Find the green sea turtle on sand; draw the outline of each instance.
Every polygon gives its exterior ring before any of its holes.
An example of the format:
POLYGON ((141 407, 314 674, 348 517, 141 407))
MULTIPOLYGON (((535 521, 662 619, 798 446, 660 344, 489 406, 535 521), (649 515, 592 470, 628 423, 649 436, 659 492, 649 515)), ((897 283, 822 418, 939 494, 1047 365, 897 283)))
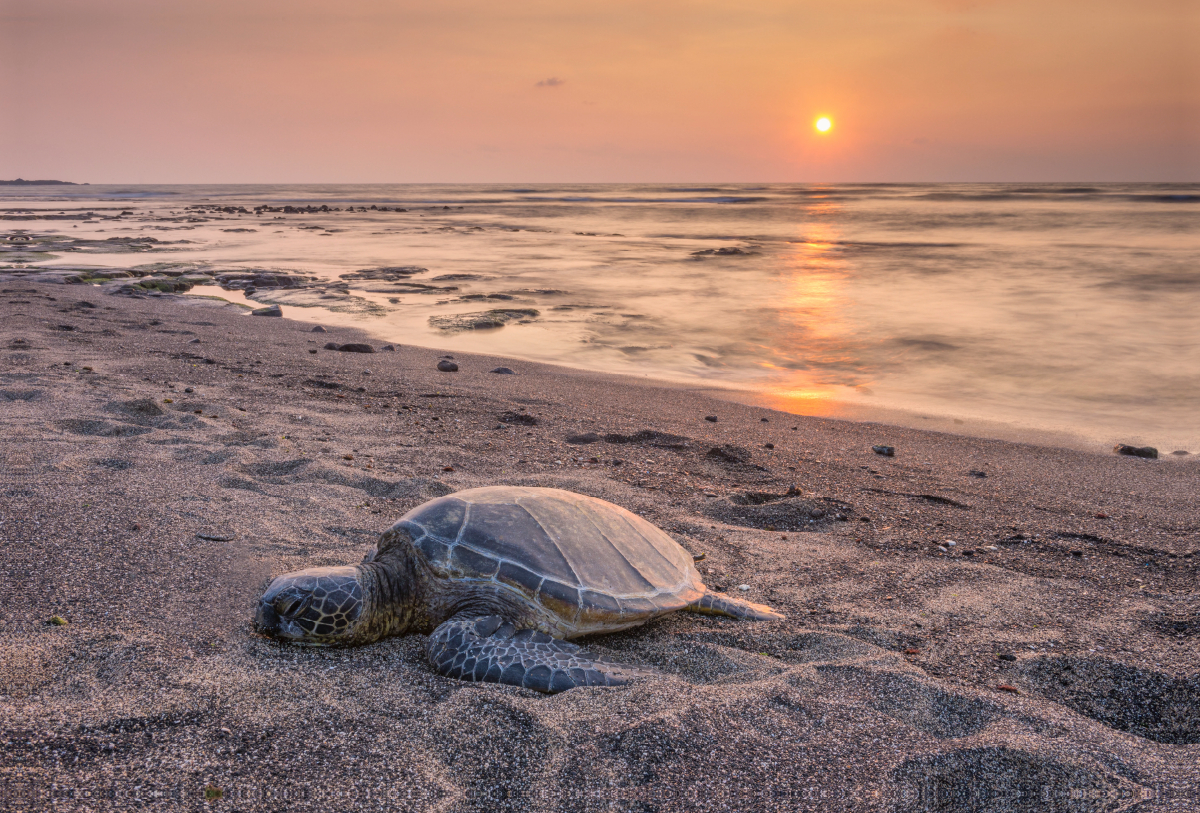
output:
POLYGON ((360 565, 307 569, 275 577, 260 600, 255 621, 260 632, 281 640, 315 645, 357 645, 404 633, 431 633, 426 653, 437 672, 453 678, 515 685, 552 693, 579 686, 618 685, 656 672, 652 669, 608 661, 564 639, 627 629, 676 610, 761 620, 783 618, 769 608, 706 589, 689 553, 659 528, 619 506, 597 499, 558 489, 498 486, 461 491, 417 506, 388 529, 360 565))

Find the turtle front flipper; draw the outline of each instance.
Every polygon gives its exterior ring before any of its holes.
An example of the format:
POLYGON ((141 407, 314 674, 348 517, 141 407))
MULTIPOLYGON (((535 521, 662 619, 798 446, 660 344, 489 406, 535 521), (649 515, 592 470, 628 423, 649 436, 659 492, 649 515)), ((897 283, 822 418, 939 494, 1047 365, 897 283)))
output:
POLYGON ((636 678, 658 675, 656 670, 606 661, 578 646, 531 629, 518 630, 515 625, 499 616, 478 617, 456 616, 437 627, 429 641, 427 654, 436 671, 445 676, 470 681, 500 683, 528 688, 547 693, 555 693, 580 686, 609 686, 622 685, 636 678))
POLYGON ((750 602, 707 589, 705 594, 700 599, 683 609, 688 612, 754 620, 780 620, 786 618, 767 606, 750 602))

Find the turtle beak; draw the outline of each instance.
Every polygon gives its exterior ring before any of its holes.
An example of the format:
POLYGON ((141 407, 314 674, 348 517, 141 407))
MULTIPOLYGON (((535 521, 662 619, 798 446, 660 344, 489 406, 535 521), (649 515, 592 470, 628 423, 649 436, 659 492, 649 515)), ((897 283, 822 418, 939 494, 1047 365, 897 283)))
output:
POLYGON ((258 631, 269 636, 274 637, 278 636, 281 619, 270 603, 260 601, 256 614, 255 621, 255 626, 258 631))

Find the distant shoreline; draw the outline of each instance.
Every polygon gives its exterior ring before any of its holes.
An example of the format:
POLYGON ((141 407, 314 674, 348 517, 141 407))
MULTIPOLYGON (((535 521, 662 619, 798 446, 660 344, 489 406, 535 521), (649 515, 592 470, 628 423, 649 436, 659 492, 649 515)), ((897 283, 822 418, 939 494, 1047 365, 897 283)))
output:
POLYGON ((18 178, 13 180, 0 180, 0 186, 23 186, 46 185, 90 185, 85 183, 81 184, 74 182, 55 180, 26 180, 18 178))

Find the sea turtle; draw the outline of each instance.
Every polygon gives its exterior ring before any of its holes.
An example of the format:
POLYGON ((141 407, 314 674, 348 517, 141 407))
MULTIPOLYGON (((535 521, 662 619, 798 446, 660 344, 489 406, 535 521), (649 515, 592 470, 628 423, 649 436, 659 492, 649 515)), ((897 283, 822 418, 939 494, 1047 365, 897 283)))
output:
POLYGON ((318 645, 358 645, 405 633, 430 633, 427 654, 436 671, 452 678, 516 685, 551 693, 585 685, 619 685, 656 672, 651 669, 608 661, 564 639, 627 629, 676 610, 759 620, 783 618, 769 608, 706 589, 689 553, 659 528, 619 506, 591 497, 557 489, 499 486, 461 491, 417 506, 384 532, 359 566, 312 568, 275 577, 260 600, 255 621, 258 630, 279 640, 318 645))

